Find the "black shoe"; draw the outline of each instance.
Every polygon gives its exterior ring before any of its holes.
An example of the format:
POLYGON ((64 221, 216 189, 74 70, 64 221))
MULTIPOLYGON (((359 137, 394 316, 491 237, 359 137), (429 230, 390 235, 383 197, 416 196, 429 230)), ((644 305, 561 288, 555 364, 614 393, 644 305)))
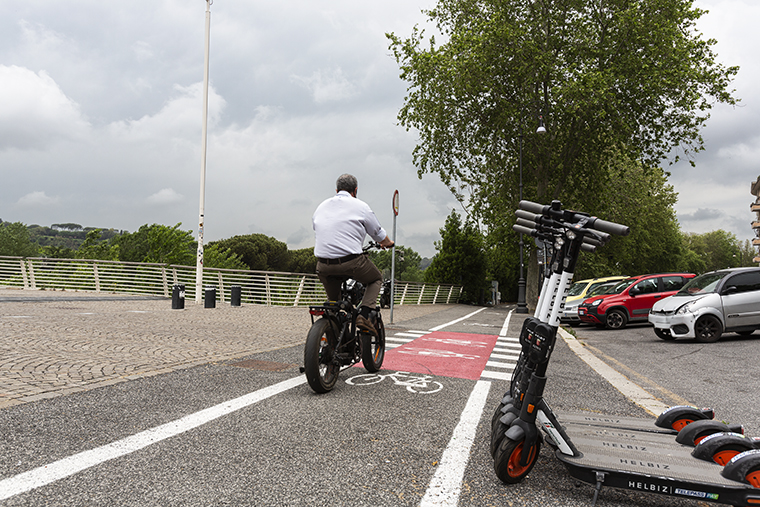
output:
POLYGON ((356 319, 356 326, 362 331, 370 334, 376 337, 378 336, 377 330, 376 330, 375 326, 371 323, 369 319, 360 314, 356 319))

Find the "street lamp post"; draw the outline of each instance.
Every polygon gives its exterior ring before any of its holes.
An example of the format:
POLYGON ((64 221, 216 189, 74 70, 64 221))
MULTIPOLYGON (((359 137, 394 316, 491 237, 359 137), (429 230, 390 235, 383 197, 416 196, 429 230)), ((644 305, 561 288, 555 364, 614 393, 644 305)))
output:
POLYGON ((196 269, 195 302, 200 304, 202 296, 203 268, 204 262, 204 249, 203 240, 204 230, 206 163, 207 139, 208 92, 209 82, 209 52, 210 30, 210 22, 211 16, 210 7, 213 3, 213 0, 206 0, 205 35, 204 73, 202 135, 200 186, 199 217, 198 240, 196 269))
MULTIPOLYGON (((518 290, 517 313, 522 314, 528 313, 526 298, 526 281, 524 277, 524 247, 523 234, 519 234, 519 271, 518 290)), ((523 141, 522 131, 519 135, 519 200, 523 200, 523 182, 522 163, 523 141)), ((535 133, 542 134, 547 133, 544 126, 542 116, 539 116, 539 126, 535 133)))

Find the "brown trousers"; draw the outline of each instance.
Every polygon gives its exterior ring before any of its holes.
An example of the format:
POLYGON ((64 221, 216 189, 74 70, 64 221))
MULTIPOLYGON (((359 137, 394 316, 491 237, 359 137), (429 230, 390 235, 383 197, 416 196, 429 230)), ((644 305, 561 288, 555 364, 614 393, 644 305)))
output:
POLYGON ((379 270, 366 255, 361 255, 355 259, 341 264, 329 264, 318 262, 316 268, 318 276, 324 287, 329 300, 336 301, 340 299, 342 282, 329 277, 340 276, 347 276, 365 285, 365 293, 362 302, 362 306, 375 307, 382 285, 382 274, 379 270))

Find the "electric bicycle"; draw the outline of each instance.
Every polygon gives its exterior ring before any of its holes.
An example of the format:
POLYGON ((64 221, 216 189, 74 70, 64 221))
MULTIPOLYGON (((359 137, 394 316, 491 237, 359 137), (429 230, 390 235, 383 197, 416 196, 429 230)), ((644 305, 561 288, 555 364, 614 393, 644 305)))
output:
MULTIPOLYGON (((365 369, 372 374, 381 368, 385 353, 385 330, 379 306, 375 307, 370 313, 369 319, 374 325, 377 332, 377 337, 356 327, 356 320, 365 289, 363 285, 347 276, 335 277, 341 281, 341 299, 337 301, 327 301, 323 304, 309 307, 312 324, 307 336, 304 351, 304 366, 300 369, 306 376, 310 387, 317 393, 326 393, 332 390, 338 379, 340 371, 361 361, 365 369)), ((372 242, 363 249, 364 253, 372 248, 382 248, 377 244, 372 242)))

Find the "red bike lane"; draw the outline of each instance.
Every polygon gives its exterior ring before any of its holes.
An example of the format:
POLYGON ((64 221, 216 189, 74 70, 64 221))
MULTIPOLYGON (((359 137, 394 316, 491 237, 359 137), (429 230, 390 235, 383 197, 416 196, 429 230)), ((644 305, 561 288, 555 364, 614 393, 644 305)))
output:
POLYGON ((475 380, 479 380, 496 343, 498 336, 494 335, 472 334, 438 331, 434 331, 403 345, 386 351, 383 365, 383 369, 475 380))

